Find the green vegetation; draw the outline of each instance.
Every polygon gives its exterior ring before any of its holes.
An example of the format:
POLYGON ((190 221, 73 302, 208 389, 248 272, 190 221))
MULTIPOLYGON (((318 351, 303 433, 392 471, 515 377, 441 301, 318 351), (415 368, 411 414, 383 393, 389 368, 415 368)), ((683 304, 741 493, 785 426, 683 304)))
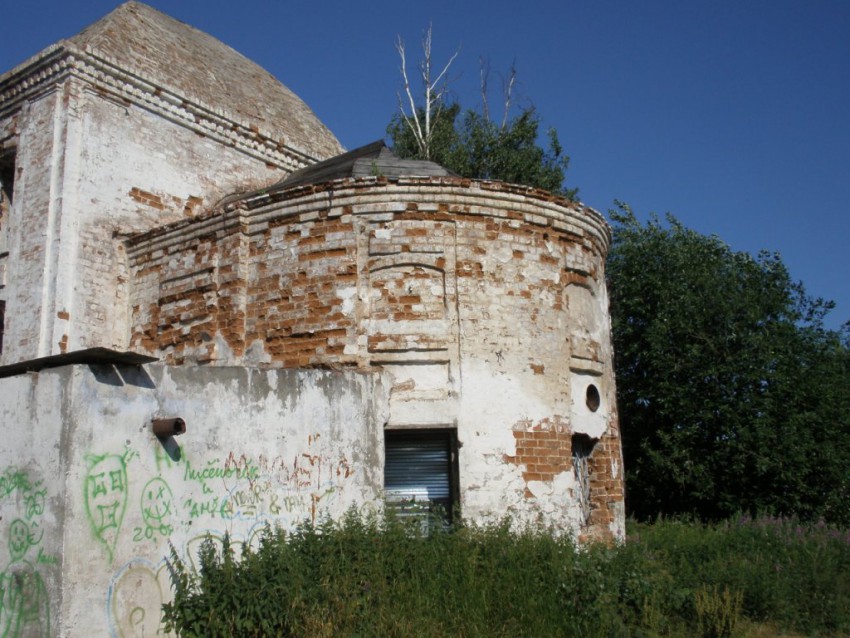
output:
POLYGON ((577 197, 578 189, 565 187, 564 178, 570 158, 564 153, 554 129, 547 130, 548 146, 541 146, 538 142, 540 119, 533 106, 517 107, 515 91, 517 72, 513 64, 502 79, 502 93, 500 97, 501 121, 497 122, 491 116, 488 85, 489 63, 481 58, 481 110, 462 109, 458 102, 449 99, 449 69, 460 53, 456 51, 441 70, 433 66, 432 51, 432 29, 429 25, 422 38, 422 57, 416 66, 416 73, 409 75, 404 41, 398 38, 395 46, 400 57, 403 91, 399 92, 399 110, 392 118, 386 129, 394 151, 401 158, 434 161, 463 177, 501 181, 543 189, 573 199, 577 197))
POLYGON ((485 528, 464 527, 428 533, 394 522, 381 525, 352 516, 339 524, 305 525, 288 535, 280 531, 268 531, 255 549, 244 547, 238 560, 227 542, 219 549, 209 540, 200 554, 200 573, 194 576, 179 558, 172 556, 176 598, 165 607, 165 621, 183 637, 332 636, 689 636, 718 637, 784 635, 778 632, 830 636, 850 636, 850 533, 823 524, 803 525, 791 520, 743 518, 717 525, 665 521, 630 525, 630 541, 621 546, 594 545, 577 550, 569 539, 539 532, 512 533, 506 525, 485 528))
POLYGON ((642 225, 625 205, 611 212, 614 239, 607 263, 619 408, 622 428, 628 511, 641 520, 663 515, 694 515, 703 520, 720 520, 741 511, 757 514, 783 515, 850 525, 850 342, 850 326, 836 332, 824 328, 823 319, 833 304, 807 296, 801 284, 793 282, 779 255, 764 253, 756 257, 733 251, 717 237, 701 235, 668 216, 666 225, 654 217, 642 225))
MULTIPOLYGON (((439 118, 435 119, 428 149, 430 159, 464 177, 497 180, 544 189, 574 200, 579 190, 564 187, 565 174, 570 158, 564 153, 554 129, 547 130, 548 143, 546 147, 538 145, 540 120, 533 107, 523 108, 518 114, 499 124, 473 109, 463 111, 457 102, 442 108, 439 118)), ((401 158, 425 159, 413 131, 401 115, 395 115, 387 129, 395 153, 401 158)), ((421 108, 416 117, 425 119, 421 108)))

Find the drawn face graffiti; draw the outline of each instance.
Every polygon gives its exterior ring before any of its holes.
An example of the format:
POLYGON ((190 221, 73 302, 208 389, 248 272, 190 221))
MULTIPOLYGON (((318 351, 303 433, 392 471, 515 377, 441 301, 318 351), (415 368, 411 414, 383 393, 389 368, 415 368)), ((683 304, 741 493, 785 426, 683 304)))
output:
POLYGON ((23 558, 30 545, 29 538, 29 527, 22 519, 17 519, 12 522, 9 531, 9 550, 12 561, 16 561, 23 558))
POLYGON ((24 563, 20 569, 15 570, 14 574, 7 573, 0 575, 0 583, 6 591, 0 590, 0 633, 4 638, 13 638, 27 636, 50 636, 50 616, 49 599, 44 581, 39 573, 30 565, 24 563))
POLYGON ((33 517, 42 515, 44 511, 45 503, 46 488, 39 491, 27 495, 25 503, 26 505, 26 515, 27 519, 32 519, 33 517))
POLYGON ((111 560, 126 508, 128 488, 125 463, 121 456, 113 455, 104 455, 97 457, 89 457, 90 468, 85 482, 85 492, 86 508, 91 528, 98 539, 105 547, 111 560))
POLYGON ((149 527, 158 529, 169 525, 173 507, 172 502, 173 496, 170 488, 162 478, 154 478, 147 483, 142 493, 141 502, 141 509, 144 523, 149 527))
POLYGON ((162 603, 166 600, 165 592, 169 592, 168 583, 168 572, 164 566, 155 572, 153 567, 136 564, 128 566, 114 577, 113 585, 110 589, 110 619, 113 629, 113 635, 125 637, 160 635, 166 635, 159 623, 162 603))

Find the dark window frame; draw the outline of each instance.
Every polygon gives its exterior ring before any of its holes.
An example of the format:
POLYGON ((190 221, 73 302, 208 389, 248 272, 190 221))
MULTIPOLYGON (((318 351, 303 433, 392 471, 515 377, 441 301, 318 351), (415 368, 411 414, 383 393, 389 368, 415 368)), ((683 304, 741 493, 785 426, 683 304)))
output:
POLYGON ((14 198, 14 190, 16 166, 16 153, 14 149, 0 150, 0 195, 7 213, 11 208, 14 198))
MULTIPOLYGON (((457 429, 452 427, 439 428, 393 428, 384 430, 384 477, 385 503, 388 510, 403 518, 410 517, 435 518, 449 524, 459 517, 459 482, 457 429), (445 479, 445 496, 443 496, 443 484, 439 486, 440 495, 434 498, 428 498, 426 502, 404 501, 393 496, 392 492, 398 493, 410 488, 418 479, 416 472, 430 472, 429 480, 445 479), (431 455, 433 459, 418 466, 410 461, 416 447, 421 447, 423 456, 431 455), (435 472, 435 466, 443 465, 439 478, 435 472), (444 458, 434 457, 438 450, 444 451, 444 458), (412 472, 413 475, 404 476, 404 472, 412 472)), ((420 484, 415 492, 428 488, 420 484)))
POLYGON ((592 509, 592 484, 593 480, 591 466, 591 458, 599 440, 582 433, 574 433, 571 438, 571 451, 573 468, 576 485, 575 495, 580 505, 584 525, 589 523, 592 509))

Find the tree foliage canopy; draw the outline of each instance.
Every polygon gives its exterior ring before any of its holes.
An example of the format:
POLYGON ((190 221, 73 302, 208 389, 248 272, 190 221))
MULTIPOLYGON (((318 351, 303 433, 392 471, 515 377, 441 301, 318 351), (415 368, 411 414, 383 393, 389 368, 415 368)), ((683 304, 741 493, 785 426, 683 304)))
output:
POLYGON ((531 105, 517 111, 514 94, 517 75, 515 66, 511 65, 506 77, 502 78, 502 120, 498 123, 491 119, 488 95, 489 62, 481 58, 481 112, 471 109, 463 111, 459 104, 448 99, 450 82, 449 71, 459 52, 455 52, 441 70, 432 63, 432 28, 429 24, 422 37, 422 57, 416 66, 416 72, 409 73, 405 43, 399 36, 396 42, 396 49, 399 55, 403 90, 399 92, 399 110, 388 124, 387 132, 395 152, 401 158, 431 160, 464 177, 502 181, 539 188, 573 199, 577 197, 578 189, 567 189, 564 184, 564 175, 570 159, 564 153, 554 129, 547 130, 548 147, 538 145, 540 119, 531 105))
MULTIPOLYGON (((564 184, 569 157, 564 153, 554 129, 547 130, 548 144, 545 148, 538 144, 540 120, 533 107, 527 107, 512 118, 505 119, 504 124, 493 121, 483 114, 471 109, 464 111, 456 101, 443 109, 433 128, 429 153, 430 159, 464 177, 497 180, 540 188, 574 199, 579 190, 566 188, 564 184)), ((412 130, 398 113, 391 121, 387 129, 395 153, 403 158, 426 159, 420 150, 412 130)), ((424 112, 420 109, 417 117, 424 118, 424 112)))
POLYGON ((654 216, 643 226, 625 204, 610 213, 614 223, 614 239, 607 266, 610 291, 618 391, 626 472, 627 508, 639 518, 686 513, 714 520, 741 511, 794 515, 850 523, 850 341, 847 323, 842 331, 825 330, 822 320, 833 304, 807 297, 802 285, 792 281, 778 254, 762 253, 757 258, 732 250, 715 236, 705 236, 688 229, 669 216, 666 225, 654 216))

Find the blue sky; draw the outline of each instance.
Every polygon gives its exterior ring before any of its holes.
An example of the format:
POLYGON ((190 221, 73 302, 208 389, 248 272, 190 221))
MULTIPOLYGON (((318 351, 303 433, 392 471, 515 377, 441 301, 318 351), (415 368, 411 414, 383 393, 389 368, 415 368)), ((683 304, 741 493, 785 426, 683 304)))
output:
MULTIPOLYGON (((537 108, 545 125, 555 127, 571 160, 567 184, 579 187, 582 201, 605 213, 615 198, 629 202, 639 215, 671 212, 692 229, 719 236, 738 251, 778 250, 795 279, 802 279, 811 295, 835 299, 837 306, 828 324, 833 327, 850 318, 850 170, 850 2, 839 0, 712 0, 524 2, 511 1, 402 3, 372 0, 368 3, 206 0, 150 0, 149 4, 215 36, 268 69, 307 102, 348 149, 379 139, 397 106, 398 60, 392 43, 401 34, 414 56, 424 27, 433 22, 435 61, 444 61, 460 46, 452 88, 464 106, 478 105, 478 57, 488 56, 494 75, 516 61, 520 94, 537 108)), ((0 70, 5 71, 61 37, 71 36, 119 4, 103 0, 6 0, 1 11, 0 70)))

